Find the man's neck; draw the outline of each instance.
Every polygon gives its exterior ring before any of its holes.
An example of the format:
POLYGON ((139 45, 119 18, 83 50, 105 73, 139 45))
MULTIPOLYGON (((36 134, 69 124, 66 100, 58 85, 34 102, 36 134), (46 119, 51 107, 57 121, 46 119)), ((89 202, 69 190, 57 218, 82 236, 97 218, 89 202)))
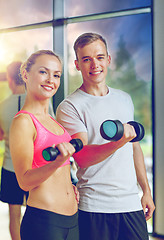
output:
POLYGON ((88 86, 84 84, 82 84, 80 88, 80 90, 81 90, 91 95, 98 96, 104 96, 108 94, 109 90, 107 86, 108 85, 100 86, 88 86))

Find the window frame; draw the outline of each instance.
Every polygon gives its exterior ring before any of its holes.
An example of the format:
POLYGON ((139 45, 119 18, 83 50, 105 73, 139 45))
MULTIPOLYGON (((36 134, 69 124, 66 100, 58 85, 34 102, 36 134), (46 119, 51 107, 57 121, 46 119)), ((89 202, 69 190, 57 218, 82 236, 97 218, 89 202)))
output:
MULTIPOLYGON (((68 95, 68 85, 67 52, 67 43, 66 28, 68 24, 91 21, 92 20, 96 20, 114 18, 122 16, 135 15, 137 14, 150 13, 152 18, 152 45, 153 43, 153 0, 150 7, 146 7, 136 8, 121 10, 110 12, 111 11, 106 12, 80 16, 70 17, 64 18, 64 0, 53 0, 53 18, 52 20, 36 23, 7 28, 0 29, 0 34, 5 33, 30 30, 32 29, 36 29, 48 27, 53 27, 53 49, 56 53, 60 55, 63 61, 64 68, 61 80, 61 84, 58 92, 53 98, 53 105, 55 110, 60 102, 68 95), (58 41, 58 39, 63 39, 63 41, 58 41)), ((152 128, 153 150, 152 156, 153 158, 153 196, 155 200, 155 193, 154 189, 155 189, 154 179, 155 173, 154 162, 155 156, 154 152, 155 140, 155 121, 154 114, 155 116, 154 97, 154 91, 153 93, 154 85, 154 73, 153 66, 154 68, 153 49, 152 52, 152 128)), ((153 230, 154 228, 154 217, 153 219, 153 230)))

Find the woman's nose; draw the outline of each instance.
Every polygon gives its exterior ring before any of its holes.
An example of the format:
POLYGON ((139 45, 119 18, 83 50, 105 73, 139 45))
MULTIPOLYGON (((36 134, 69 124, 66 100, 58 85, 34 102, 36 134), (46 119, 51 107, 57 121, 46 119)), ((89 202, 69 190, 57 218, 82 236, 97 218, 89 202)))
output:
POLYGON ((53 80, 53 76, 50 74, 49 74, 47 79, 45 80, 49 83, 51 83, 55 80, 53 80))

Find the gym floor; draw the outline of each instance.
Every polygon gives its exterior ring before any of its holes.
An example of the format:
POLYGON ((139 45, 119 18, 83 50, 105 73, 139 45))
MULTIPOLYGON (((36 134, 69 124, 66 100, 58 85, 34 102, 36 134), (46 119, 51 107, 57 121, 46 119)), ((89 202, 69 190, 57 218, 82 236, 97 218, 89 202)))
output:
MULTIPOLYGON (((11 237, 10 237, 8 225, 9 225, 8 210, 8 205, 4 203, 0 202, 0 240, 11 240, 11 237)), ((164 239, 156 238, 150 236, 149 239, 150 240, 164 240, 164 239)), ((25 207, 22 207, 22 214, 24 213, 25 207)))

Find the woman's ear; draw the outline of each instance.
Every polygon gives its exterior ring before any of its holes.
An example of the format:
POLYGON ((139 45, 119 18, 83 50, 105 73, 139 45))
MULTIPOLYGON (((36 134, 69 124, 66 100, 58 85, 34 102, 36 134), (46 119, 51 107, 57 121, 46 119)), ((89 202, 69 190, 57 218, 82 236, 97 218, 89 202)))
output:
POLYGON ((78 60, 74 60, 76 61, 74 62, 77 70, 80 71, 78 60))
POLYGON ((22 78, 25 83, 26 83, 28 78, 28 74, 26 70, 24 69, 22 73, 22 78))

